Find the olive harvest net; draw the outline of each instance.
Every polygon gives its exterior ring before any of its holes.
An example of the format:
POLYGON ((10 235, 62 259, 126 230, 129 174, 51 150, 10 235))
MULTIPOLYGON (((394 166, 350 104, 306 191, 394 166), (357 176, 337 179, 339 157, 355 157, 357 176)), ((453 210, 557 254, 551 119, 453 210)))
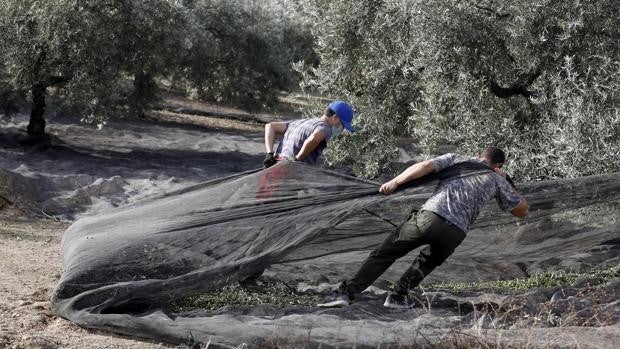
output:
MULTIPOLYGON (((397 228, 432 194, 436 181, 416 183, 389 196, 378 193, 379 184, 296 162, 283 161, 267 169, 251 171, 200 184, 113 210, 107 213, 78 220, 66 231, 62 242, 63 274, 53 294, 52 307, 57 314, 83 326, 136 336, 181 343, 190 337, 197 342, 234 346, 242 339, 231 338, 232 334, 213 329, 208 316, 185 317, 169 310, 169 304, 183 297, 204 293, 238 281, 272 265, 324 258, 341 252, 370 250, 392 230, 397 228)), ((493 201, 486 206, 462 245, 447 262, 449 269, 438 269, 437 277, 464 275, 471 279, 495 278, 497 273, 477 267, 487 260, 501 261, 501 268, 510 268, 522 262, 534 267, 551 258, 566 258, 601 246, 619 243, 620 175, 612 174, 568 180, 557 180, 518 184, 519 189, 530 202, 530 217, 523 221, 499 210, 493 201)), ((335 265, 332 272, 342 278, 355 271, 353 266, 339 270, 335 265)), ((465 169, 457 175, 475 175, 479 169, 465 169)), ((351 265, 360 265, 356 259, 351 265)))

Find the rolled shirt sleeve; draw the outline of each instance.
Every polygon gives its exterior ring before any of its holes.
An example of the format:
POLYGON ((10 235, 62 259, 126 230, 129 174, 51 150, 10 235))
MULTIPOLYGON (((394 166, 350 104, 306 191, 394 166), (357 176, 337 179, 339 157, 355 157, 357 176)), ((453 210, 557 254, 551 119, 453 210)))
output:
POLYGON ((436 157, 430 160, 434 163, 437 172, 438 172, 454 164, 459 155, 452 153, 449 153, 436 157))
POLYGON ((497 190, 496 200, 500 208, 504 211, 510 211, 520 203, 521 197, 509 183, 506 179, 496 174, 497 190))

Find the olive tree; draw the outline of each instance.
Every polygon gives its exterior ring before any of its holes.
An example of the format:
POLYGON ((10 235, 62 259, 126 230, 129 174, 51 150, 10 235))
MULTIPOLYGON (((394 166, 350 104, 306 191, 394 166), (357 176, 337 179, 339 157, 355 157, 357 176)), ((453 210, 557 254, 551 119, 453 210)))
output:
POLYGON ((177 36, 180 16, 176 16, 177 8, 173 2, 162 0, 136 1, 110 0, 103 1, 51 0, 42 1, 34 0, 15 1, 1 0, 0 5, 0 25, 3 29, 0 38, 5 71, 14 90, 28 92, 31 102, 30 120, 27 130, 29 135, 40 136, 45 134, 46 97, 51 93, 57 94, 66 103, 79 107, 86 120, 96 122, 118 113, 133 100, 142 104, 149 77, 164 72, 176 51, 177 36), (129 92, 124 88, 129 76, 136 88, 129 92))
POLYGON ((358 125, 362 130, 355 136, 342 138, 329 154, 330 161, 351 163, 358 174, 371 177, 381 172, 395 155, 395 139, 401 135, 414 136, 422 150, 429 155, 441 143, 454 143, 462 152, 473 153, 485 145, 496 144, 508 150, 511 161, 508 167, 521 179, 573 176, 620 170, 620 162, 608 160, 616 158, 620 150, 618 90, 620 86, 620 44, 620 6, 612 0, 593 2, 566 2, 554 0, 521 1, 463 1, 449 0, 421 1, 341 0, 335 1, 305 0, 303 9, 312 17, 321 64, 318 68, 301 69, 304 73, 303 87, 317 89, 325 94, 349 98, 358 108, 358 125))
POLYGON ((431 19, 422 29, 431 50, 426 53, 432 55, 425 59, 425 80, 432 80, 432 85, 425 84, 423 98, 415 103, 411 119, 416 126, 415 134, 423 141, 432 143, 434 133, 458 144, 465 151, 472 152, 488 144, 496 144, 506 148, 514 160, 509 167, 519 178, 526 179, 541 177, 572 177, 620 170, 620 162, 609 160, 617 157, 620 152, 619 90, 620 86, 620 6, 616 1, 574 2, 546 0, 526 3, 515 1, 493 2, 468 2, 446 1, 424 8, 424 16, 431 19), (434 106, 447 106, 443 110, 434 106))
POLYGON ((251 109, 272 105, 277 102, 277 92, 297 87, 299 76, 292 68, 292 62, 303 60, 312 64, 316 59, 313 49, 313 40, 308 26, 293 10, 288 4, 269 0, 257 1, 233 0, 207 0, 203 1, 184 1, 192 16, 191 29, 189 37, 190 46, 182 64, 185 80, 189 82, 199 98, 238 105, 251 109))
POLYGON ((274 103, 278 92, 296 85, 300 76, 291 69, 292 62, 298 60, 313 61, 312 38, 307 25, 296 19, 294 12, 273 0, 253 1, 189 0, 26 0, 22 1, 0 0, 0 82, 6 82, 0 90, 29 96, 31 107, 30 123, 27 128, 28 134, 38 137, 45 134, 46 97, 53 95, 66 107, 72 108, 88 122, 101 123, 111 116, 140 114, 158 100, 158 79, 182 80, 181 88, 194 89, 199 97, 251 107, 258 107, 274 103))
POLYGON ((352 134, 343 134, 337 141, 333 141, 326 153, 329 162, 350 164, 357 175, 372 177, 378 175, 397 154, 396 142, 398 137, 410 134, 412 130, 408 123, 411 112, 410 102, 419 99, 420 89, 417 83, 421 69, 419 58, 419 42, 410 13, 415 11, 414 4, 406 1, 378 1, 374 0, 352 1, 328 1, 313 0, 303 2, 304 8, 313 24, 312 30, 316 43, 315 49, 319 55, 320 63, 319 67, 310 67, 300 64, 296 66, 303 75, 301 86, 304 89, 351 101, 356 109, 356 132, 352 134))

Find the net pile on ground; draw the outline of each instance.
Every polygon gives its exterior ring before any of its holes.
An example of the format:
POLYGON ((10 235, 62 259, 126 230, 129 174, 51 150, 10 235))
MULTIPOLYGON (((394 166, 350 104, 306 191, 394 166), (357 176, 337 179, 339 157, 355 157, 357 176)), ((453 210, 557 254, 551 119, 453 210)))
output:
MULTIPOLYGON (((261 336, 270 331, 264 323, 252 327, 233 317, 213 319, 206 317, 181 317, 168 311, 166 306, 179 298, 212 290, 241 279, 274 264, 326 258, 340 252, 368 250, 391 229, 395 229, 432 193, 433 182, 417 185, 390 196, 378 194, 378 184, 295 162, 282 162, 266 170, 257 170, 201 184, 101 215, 78 220, 65 233, 62 244, 64 272, 51 301, 56 313, 82 326, 174 342, 187 342, 188 338, 203 343, 211 341, 224 345, 237 345, 246 340, 239 333, 239 325, 248 327, 247 335, 261 336)), ((521 187, 531 204, 530 224, 547 219, 551 215, 603 203, 617 213, 620 194, 620 183, 618 174, 573 180, 532 183, 521 187)), ((516 220, 488 205, 470 234, 476 236, 489 232, 515 235, 516 220)), ((579 233, 573 225, 556 228, 566 241, 576 236, 572 250, 577 251, 590 243, 595 245, 609 240, 618 230, 618 223, 609 221, 599 232, 595 239, 579 243, 579 233)), ((530 263, 565 254, 566 250, 531 245, 524 250, 530 263)), ((522 259, 518 252, 502 250, 503 258, 512 263, 522 259)), ((464 253, 475 257, 476 249, 458 250, 455 256, 464 253)), ((484 258, 494 258, 486 250, 484 258)))

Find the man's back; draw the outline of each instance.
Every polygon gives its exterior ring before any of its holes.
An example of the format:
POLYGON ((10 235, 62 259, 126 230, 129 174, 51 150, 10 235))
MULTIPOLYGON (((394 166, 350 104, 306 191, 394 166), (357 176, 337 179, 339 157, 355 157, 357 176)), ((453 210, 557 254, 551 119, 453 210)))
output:
POLYGON ((324 121, 319 118, 313 118, 311 119, 306 119, 296 120, 289 123, 283 138, 276 152, 282 156, 289 159, 294 159, 296 154, 299 152, 305 141, 314 131, 315 129, 320 128, 323 132, 326 140, 310 153, 303 161, 309 164, 314 164, 322 153, 322 152, 326 147, 326 143, 331 136, 331 127, 324 121))
MULTIPOLYGON (((485 204, 494 197, 502 210, 507 211, 511 209, 519 203, 520 197, 514 189, 503 177, 492 171, 485 172, 442 180, 432 195, 423 206, 422 210, 432 211, 465 232, 467 232, 479 214, 485 204)), ((449 153, 432 159, 438 172, 452 165, 466 161, 483 163, 480 159, 463 157, 456 154, 449 153)))

